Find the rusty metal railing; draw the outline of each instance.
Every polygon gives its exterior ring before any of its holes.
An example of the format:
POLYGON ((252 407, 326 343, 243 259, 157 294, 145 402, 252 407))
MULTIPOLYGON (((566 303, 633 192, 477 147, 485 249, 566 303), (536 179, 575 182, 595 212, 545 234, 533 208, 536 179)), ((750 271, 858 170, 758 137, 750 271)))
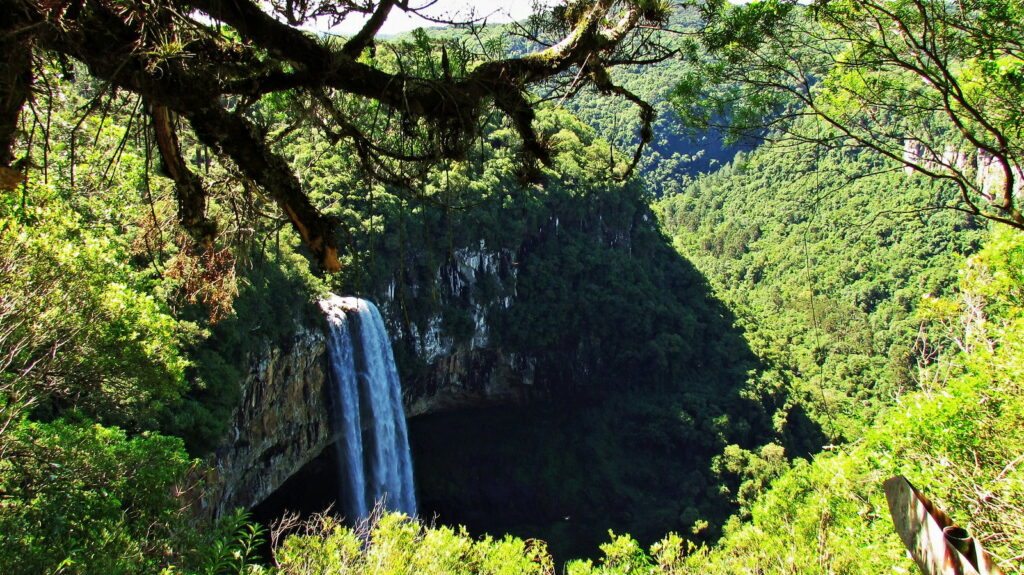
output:
POLYGON ((957 525, 940 509, 924 496, 904 476, 894 476, 883 484, 889 507, 897 532, 924 575, 1003 575, 979 542, 970 535, 967 530, 957 525))

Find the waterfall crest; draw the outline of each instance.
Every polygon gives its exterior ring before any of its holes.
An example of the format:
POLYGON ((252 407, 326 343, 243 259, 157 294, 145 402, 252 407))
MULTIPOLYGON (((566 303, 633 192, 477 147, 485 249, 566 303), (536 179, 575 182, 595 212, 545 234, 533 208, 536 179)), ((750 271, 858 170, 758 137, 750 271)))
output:
POLYGON ((386 509, 416 515, 416 505, 411 458, 398 374, 391 347, 381 315, 373 303, 359 298, 332 296, 320 302, 329 324, 328 344, 331 373, 336 392, 334 419, 342 437, 335 443, 338 452, 339 474, 342 480, 339 504, 344 506, 346 516, 354 520, 366 517, 377 502, 383 501, 386 509))

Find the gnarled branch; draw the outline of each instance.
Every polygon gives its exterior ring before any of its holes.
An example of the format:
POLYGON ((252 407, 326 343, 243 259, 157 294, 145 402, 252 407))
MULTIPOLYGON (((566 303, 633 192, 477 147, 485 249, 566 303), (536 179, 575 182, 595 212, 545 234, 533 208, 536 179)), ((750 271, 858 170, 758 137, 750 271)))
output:
POLYGON ((180 147, 173 123, 173 113, 163 105, 150 105, 149 109, 156 142, 166 174, 174 181, 178 203, 178 215, 180 224, 187 230, 196 242, 205 247, 211 247, 216 231, 216 224, 206 217, 206 204, 207 194, 199 177, 190 170, 181 155, 180 147))
MULTIPOLYGON (((249 179, 261 186, 287 216, 322 267, 333 271, 339 267, 332 223, 314 207, 288 163, 271 149, 271 144, 246 115, 246 105, 232 109, 227 104, 235 94, 250 103, 264 94, 293 90, 320 98, 331 90, 379 103, 412 122, 421 121, 433 132, 428 138, 436 148, 406 156, 425 162, 463 158, 479 129, 481 114, 492 104, 509 116, 530 159, 549 160, 533 126, 534 110, 527 91, 531 85, 615 55, 622 42, 647 16, 639 0, 606 0, 576 4, 564 23, 568 31, 563 40, 526 55, 484 62, 457 78, 447 66, 442 77, 418 77, 402 69, 391 71, 357 60, 393 7, 408 8, 402 1, 378 0, 367 25, 340 48, 274 18, 253 0, 182 0, 186 10, 160 0, 146 3, 120 0, 80 0, 68 5, 31 0, 0 0, 0 13, 15 13, 22 25, 32 28, 39 48, 85 62, 92 74, 120 88, 141 95, 151 107, 162 158, 178 189, 179 213, 183 225, 202 241, 211 241, 215 229, 206 216, 206 194, 199 178, 183 163, 170 116, 174 113, 188 121, 199 140, 231 159, 249 179), (222 37, 213 25, 187 15, 196 10, 232 28, 238 37, 222 37)), ((355 120, 321 101, 337 128, 329 131, 355 139, 362 155, 387 157, 355 120)), ((15 84, 0 85, 0 98, 13 109, 21 108, 15 84)), ((643 112, 642 140, 646 141, 650 115, 643 112)))

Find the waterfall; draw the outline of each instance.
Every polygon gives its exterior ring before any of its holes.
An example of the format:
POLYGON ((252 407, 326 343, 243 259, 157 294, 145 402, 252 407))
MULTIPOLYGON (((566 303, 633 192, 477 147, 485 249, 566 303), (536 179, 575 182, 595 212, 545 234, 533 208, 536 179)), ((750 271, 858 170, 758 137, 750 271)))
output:
POLYGON ((366 517, 377 502, 382 501, 387 509, 415 515, 416 506, 411 459, 398 375, 390 343, 379 311, 371 302, 357 298, 333 296, 320 302, 329 324, 328 350, 332 379, 337 391, 334 417, 341 438, 337 442, 339 472, 342 482, 339 504, 343 506, 347 517, 354 520, 366 517))

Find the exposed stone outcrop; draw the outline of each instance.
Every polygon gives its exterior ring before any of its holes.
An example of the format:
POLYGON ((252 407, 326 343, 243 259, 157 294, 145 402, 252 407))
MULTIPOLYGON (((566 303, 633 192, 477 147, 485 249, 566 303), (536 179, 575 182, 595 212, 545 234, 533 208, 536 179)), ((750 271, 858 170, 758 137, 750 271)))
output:
POLYGON ((242 385, 242 398, 232 417, 229 433, 213 456, 215 476, 209 500, 217 516, 237 507, 250 508, 264 499, 333 442, 334 436, 331 428, 325 337, 322 325, 302 327, 285 345, 269 345, 252 357, 250 370, 242 385))
POLYGON ((411 397, 406 394, 406 416, 412 417, 429 413, 471 407, 479 407, 488 405, 521 403, 528 399, 534 383, 535 360, 497 349, 459 349, 450 354, 437 358, 420 386, 430 391, 419 396, 411 397))
MULTIPOLYGON (((284 345, 269 345, 252 356, 248 375, 242 383, 242 398, 233 415, 229 432, 213 457, 215 476, 209 499, 217 515, 238 507, 250 508, 262 501, 336 440, 331 425, 331 404, 324 326, 306 324, 284 345)), ((514 254, 509 251, 490 251, 482 244, 478 247, 457 250, 449 262, 437 269, 432 286, 408 286, 413 290, 441 289, 447 298, 459 301, 459 310, 468 314, 467 332, 460 339, 446 332, 440 314, 404 329, 398 320, 394 285, 376 298, 390 323, 388 331, 397 345, 407 345, 426 369, 402 386, 407 417, 447 410, 486 405, 523 402, 533 382, 534 360, 491 347, 488 315, 492 305, 506 309, 512 305, 515 292, 514 254), (483 302, 478 287, 487 280, 501 297, 483 302)))
MULTIPOLYGON (((976 188, 985 199, 991 201, 1000 196, 1006 181, 1006 175, 1003 168, 995 157, 984 150, 965 151, 950 145, 945 146, 941 154, 930 148, 922 141, 908 137, 904 140, 903 161, 905 165, 903 169, 908 176, 916 173, 914 164, 935 172, 954 171, 967 175, 974 174, 976 188)), ((1024 193, 1024 168, 1012 164, 1009 168, 1013 175, 1013 194, 1019 197, 1024 193)))
MULTIPOLYGON (((215 476, 209 498, 213 512, 219 515, 237 507, 251 508, 262 501, 336 440, 331 424, 331 405, 324 325, 303 325, 287 343, 267 346, 251 357, 248 375, 241 384, 242 398, 232 417, 229 432, 213 457, 215 476)), ((447 298, 458 301, 459 310, 468 314, 467 331, 460 339, 446 332, 440 314, 404 329, 398 320, 394 285, 376 298, 389 321, 388 332, 397 345, 407 345, 426 369, 402 386, 407 417, 473 406, 514 403, 524 400, 533 381, 534 360, 491 347, 488 314, 492 306, 511 307, 515 291, 514 253, 507 251, 490 251, 482 244, 478 247, 457 250, 449 262, 438 269, 430 286, 406 286, 412 290, 441 289, 447 298), (501 297, 487 301, 481 299, 478 287, 487 280, 501 297)))
MULTIPOLYGON (((1006 174, 996 158, 980 149, 977 154, 977 184, 986 199, 993 200, 1001 196, 1003 188, 1006 184, 1006 174)), ((1013 165, 1008 168, 1013 174, 1013 193, 1016 197, 1020 197, 1024 191, 1024 171, 1019 165, 1013 165)))
MULTIPOLYGON (((602 244, 630 253, 635 224, 650 225, 648 211, 639 211, 631 221, 612 223, 597 211, 589 221, 561 219, 554 214, 516 249, 490 247, 482 239, 478 244, 453 250, 441 264, 429 265, 383 284, 377 293, 364 294, 379 306, 397 354, 407 361, 400 366, 406 417, 411 417, 443 411, 519 403, 546 394, 543 382, 552 368, 528 354, 505 346, 498 321, 521 300, 518 287, 520 258, 529 257, 532 249, 546 241, 557 241, 568 225, 587 230, 602 244), (417 312, 410 318, 409 306, 417 312)), ((230 432, 214 457, 218 487, 210 498, 217 513, 237 507, 250 508, 266 498, 334 441, 331 423, 333 392, 329 390, 324 325, 306 325, 285 345, 269 346, 253 357, 248 375, 242 385, 243 397, 232 419, 230 432)), ((573 372, 585 374, 588 365, 582 365, 573 372)), ((566 361, 575 362, 570 352, 566 361)))
POLYGON ((446 263, 438 267, 433 276, 431 285, 407 284, 406 291, 411 294, 438 293, 448 309, 461 317, 461 326, 453 330, 440 311, 423 320, 404 325, 394 281, 383 295, 380 304, 391 321, 390 330, 397 346, 406 346, 425 369, 419 370, 404 382, 406 415, 410 417, 434 412, 499 404, 519 403, 527 399, 533 389, 536 360, 503 349, 492 341, 491 314, 509 309, 516 299, 517 253, 507 249, 490 249, 483 240, 478 245, 455 250, 446 263))

